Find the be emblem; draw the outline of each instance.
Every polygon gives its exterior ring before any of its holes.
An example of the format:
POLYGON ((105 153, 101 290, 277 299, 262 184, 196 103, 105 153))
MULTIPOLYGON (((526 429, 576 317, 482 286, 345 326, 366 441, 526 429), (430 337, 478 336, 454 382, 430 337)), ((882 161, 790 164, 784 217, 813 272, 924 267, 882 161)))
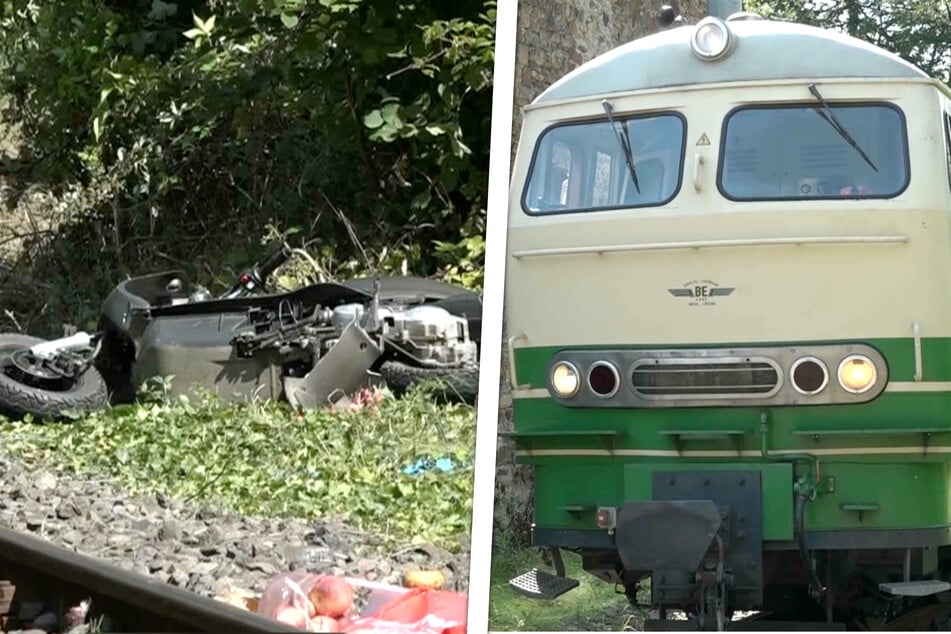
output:
POLYGON ((716 298, 731 296, 736 287, 723 287, 711 280, 693 280, 683 284, 680 288, 669 288, 668 291, 672 296, 679 298, 688 298, 688 306, 713 306, 717 305, 716 298))

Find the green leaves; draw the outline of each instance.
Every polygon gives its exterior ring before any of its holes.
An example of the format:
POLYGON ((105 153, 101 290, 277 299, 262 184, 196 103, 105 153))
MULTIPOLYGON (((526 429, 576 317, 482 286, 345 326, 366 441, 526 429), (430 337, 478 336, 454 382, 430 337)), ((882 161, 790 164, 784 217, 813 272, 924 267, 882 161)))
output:
POLYGON ((749 0, 748 10, 759 12, 768 19, 790 20, 843 32, 890 51, 921 68, 929 74, 951 84, 951 8, 946 0, 897 0, 885 3, 874 0, 839 0, 832 2, 821 0, 749 0))
POLYGON ((364 123, 371 130, 370 139, 376 141, 391 142, 400 137, 407 138, 413 136, 418 133, 418 126, 404 122, 400 112, 401 108, 399 103, 391 100, 380 108, 372 111, 365 116, 364 123))
POLYGON ((436 405, 420 391, 398 400, 388 395, 377 410, 338 414, 322 410, 308 411, 301 417, 283 405, 268 403, 222 407, 210 395, 166 400, 167 380, 153 380, 137 405, 109 410, 68 424, 0 423, 6 449, 56 468, 66 468, 86 476, 115 478, 136 493, 160 493, 197 502, 222 502, 242 513, 347 519, 359 528, 403 544, 417 536, 454 550, 469 527, 473 472, 465 468, 449 473, 425 473, 414 478, 403 474, 402 469, 422 456, 450 454, 457 463, 472 465, 475 440, 475 414, 472 408, 436 405))
MULTIPOLYGON (((33 291, 40 280, 46 292, 5 292, 12 315, 38 334, 54 334, 63 320, 94 327, 101 300, 122 277, 183 265, 194 280, 218 291, 233 275, 222 263, 240 269, 260 254, 253 248, 265 225, 305 228, 294 242, 321 251, 320 264, 328 276, 364 275, 371 271, 432 275, 448 269, 433 253, 434 241, 457 242, 477 231, 485 216, 490 131, 494 28, 491 2, 458 3, 352 0, 240 0, 196 5, 169 0, 126 3, 72 0, 53 3, 32 2, 29 16, 0 15, 0 94, 4 94, 3 114, 24 136, 16 140, 33 181, 49 187, 56 231, 37 233, 9 277, 33 291), (343 211, 372 262, 355 246, 335 209, 343 211), (75 199, 58 193, 76 190, 75 199)), ((459 269, 458 280, 471 278, 459 269)))
POLYGON ((193 20, 195 27, 184 32, 183 35, 187 38, 196 41, 196 45, 200 43, 203 38, 209 38, 215 27, 216 16, 212 15, 207 20, 203 20, 196 15, 193 15, 193 20))

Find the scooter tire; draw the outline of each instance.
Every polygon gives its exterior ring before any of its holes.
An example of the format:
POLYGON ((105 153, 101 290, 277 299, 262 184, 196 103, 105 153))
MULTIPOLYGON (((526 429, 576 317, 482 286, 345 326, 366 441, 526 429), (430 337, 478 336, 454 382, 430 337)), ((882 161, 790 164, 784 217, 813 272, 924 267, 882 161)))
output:
POLYGON ((475 404, 478 395, 479 381, 479 365, 473 365, 462 368, 447 369, 439 368, 424 368, 410 365, 397 361, 386 361, 380 368, 380 373, 388 388, 398 395, 404 394, 415 386, 429 382, 438 382, 435 392, 437 396, 448 401, 475 404))
MULTIPOLYGON (((100 410, 106 407, 108 400, 105 382, 96 368, 91 366, 75 380, 67 390, 48 390, 22 383, 0 369, 0 413, 10 418, 21 418, 28 414, 38 418, 60 418, 69 412, 86 413, 100 410)), ((29 347, 45 340, 22 334, 0 333, 0 358, 13 351, 29 347)))

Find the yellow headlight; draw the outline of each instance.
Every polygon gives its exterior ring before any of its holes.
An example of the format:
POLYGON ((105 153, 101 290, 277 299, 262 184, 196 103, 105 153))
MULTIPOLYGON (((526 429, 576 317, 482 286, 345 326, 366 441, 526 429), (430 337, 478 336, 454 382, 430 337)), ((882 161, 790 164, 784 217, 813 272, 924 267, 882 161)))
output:
POLYGON ((872 361, 866 357, 859 355, 853 355, 843 360, 838 369, 838 378, 841 386, 846 390, 852 393, 858 394, 866 392, 876 383, 877 371, 872 361))
POLYGON ((578 370, 571 364, 567 362, 560 362, 552 368, 551 379, 551 386, 559 397, 566 398, 573 396, 578 392, 580 385, 580 376, 578 370))

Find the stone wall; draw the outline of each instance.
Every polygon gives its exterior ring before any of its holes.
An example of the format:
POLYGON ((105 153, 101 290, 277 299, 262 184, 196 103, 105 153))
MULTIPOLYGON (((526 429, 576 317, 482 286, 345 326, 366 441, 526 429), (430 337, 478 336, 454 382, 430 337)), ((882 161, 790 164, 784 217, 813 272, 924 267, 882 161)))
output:
MULTIPOLYGON (((655 15, 662 4, 669 4, 693 22, 704 13, 705 2, 701 0, 630 0, 626 2, 615 0, 519 0, 517 32, 513 132, 513 157, 520 129, 522 108, 560 77, 587 61, 635 38, 656 32, 655 15)), ((497 463, 495 517, 497 529, 509 529, 510 537, 527 539, 532 510, 531 484, 532 473, 530 468, 516 465, 513 442, 499 439, 497 463)), ((512 403, 508 359, 505 341, 508 335, 503 326, 503 341, 499 417, 499 431, 512 430, 512 403)))
POLYGON ((516 136, 520 127, 520 109, 530 102, 552 83, 578 66, 622 44, 657 31, 655 17, 662 4, 669 4, 690 19, 703 14, 705 3, 697 0, 632 0, 625 2, 614 0, 519 0, 514 97, 515 103, 514 131, 516 136))

